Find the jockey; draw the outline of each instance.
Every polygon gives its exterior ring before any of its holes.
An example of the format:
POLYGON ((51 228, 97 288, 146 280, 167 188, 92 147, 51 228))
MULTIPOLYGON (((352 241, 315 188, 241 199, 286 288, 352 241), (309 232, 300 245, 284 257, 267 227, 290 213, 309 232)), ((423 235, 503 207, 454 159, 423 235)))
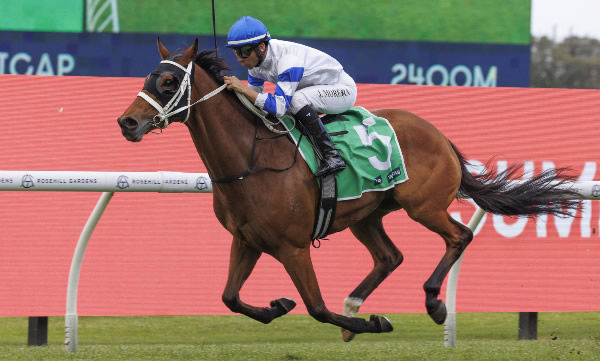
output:
POLYGON ((226 46, 233 49, 239 63, 248 69, 248 87, 234 76, 224 76, 228 89, 242 93, 259 108, 277 117, 290 114, 303 124, 314 140, 324 158, 315 176, 320 176, 337 172, 345 168, 345 162, 333 144, 319 117, 321 113, 332 114, 342 113, 353 106, 357 95, 357 89, 354 80, 344 72, 342 65, 335 59, 322 51, 297 43, 272 39, 265 25, 258 20, 248 16, 244 16, 234 23, 229 31, 226 46), (265 80, 277 85, 273 93, 264 93, 264 84, 265 80))

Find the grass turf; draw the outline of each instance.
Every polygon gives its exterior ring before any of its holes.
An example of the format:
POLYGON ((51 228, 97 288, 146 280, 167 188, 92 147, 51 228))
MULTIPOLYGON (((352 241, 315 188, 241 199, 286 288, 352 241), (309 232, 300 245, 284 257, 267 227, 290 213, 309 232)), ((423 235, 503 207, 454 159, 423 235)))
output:
POLYGON ((393 332, 385 334, 362 334, 350 343, 342 343, 339 329, 330 325, 322 324, 305 315, 288 315, 266 326, 242 316, 165 316, 143 317, 81 317, 79 321, 79 352, 67 353, 62 345, 64 338, 64 318, 52 316, 49 321, 49 346, 27 347, 27 318, 0 318, 0 359, 6 360, 374 360, 600 360, 600 312, 582 313, 541 313, 539 317, 537 341, 518 341, 518 313, 480 313, 458 314, 457 347, 445 348, 443 344, 443 327, 436 325, 424 314, 388 314, 395 327, 393 332))

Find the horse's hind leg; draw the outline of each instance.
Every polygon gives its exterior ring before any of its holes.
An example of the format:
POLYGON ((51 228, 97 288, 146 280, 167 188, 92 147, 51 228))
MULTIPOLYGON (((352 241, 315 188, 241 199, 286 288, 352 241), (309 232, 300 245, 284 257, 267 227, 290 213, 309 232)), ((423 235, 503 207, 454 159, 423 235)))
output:
POLYGON ((388 332, 394 330, 388 319, 381 316, 371 315, 369 322, 361 318, 349 317, 331 312, 326 307, 321 294, 310 256, 310 250, 309 246, 302 248, 296 248, 290 245, 278 250, 275 256, 284 266, 302 298, 307 308, 310 315, 321 322, 330 323, 348 330, 354 333, 361 333, 366 332, 375 333, 388 332))
POLYGON ((435 212, 431 211, 418 215, 408 213, 411 217, 433 231, 439 234, 444 240, 446 244, 446 250, 438 265, 429 279, 425 282, 424 287, 426 295, 426 305, 427 311, 430 316, 437 324, 441 324, 445 321, 447 314, 446 306, 443 302, 437 299, 441 289, 442 282, 453 265, 458 259, 472 239, 473 235, 472 231, 467 227, 451 218, 447 212, 444 210, 435 212))
MULTIPOLYGON (((380 285, 382 281, 398 267, 403 262, 403 256, 387 235, 384 230, 382 222, 382 215, 374 214, 350 227, 352 232, 360 242, 364 244, 372 256, 374 264, 372 270, 365 278, 350 294, 344 301, 344 315, 352 317, 358 311, 360 306, 373 291, 380 285)), ((342 333, 343 340, 347 342, 352 340, 355 334, 343 328, 342 333)))
POLYGON ((239 239, 234 238, 232 243, 231 250, 228 279, 222 296, 222 300, 229 309, 234 312, 240 313, 266 324, 274 319, 287 313, 295 307, 296 303, 292 300, 288 298, 282 298, 272 301, 269 307, 257 307, 251 306, 241 301, 239 297, 239 292, 243 284, 249 276, 261 255, 261 252, 252 248, 245 246, 239 239))

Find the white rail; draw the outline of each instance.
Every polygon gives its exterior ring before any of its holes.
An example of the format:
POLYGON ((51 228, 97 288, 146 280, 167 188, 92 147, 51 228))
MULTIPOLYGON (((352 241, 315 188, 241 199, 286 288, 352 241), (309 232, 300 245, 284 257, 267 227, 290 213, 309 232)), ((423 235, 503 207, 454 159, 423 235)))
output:
POLYGON ((212 187, 209 176, 205 173, 157 172, 88 172, 66 171, 0 171, 0 191, 77 191, 100 192, 149 192, 172 193, 212 193, 212 187))

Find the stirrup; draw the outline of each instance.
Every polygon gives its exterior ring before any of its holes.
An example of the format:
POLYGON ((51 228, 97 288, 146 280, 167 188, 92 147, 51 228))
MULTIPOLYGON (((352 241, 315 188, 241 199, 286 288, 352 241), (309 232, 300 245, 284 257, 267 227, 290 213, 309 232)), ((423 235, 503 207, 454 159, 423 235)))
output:
POLYGON ((315 172, 315 176, 320 177, 330 174, 332 174, 336 173, 345 169, 346 165, 343 159, 339 155, 339 160, 333 165, 329 162, 324 161, 320 163, 319 169, 315 172))

